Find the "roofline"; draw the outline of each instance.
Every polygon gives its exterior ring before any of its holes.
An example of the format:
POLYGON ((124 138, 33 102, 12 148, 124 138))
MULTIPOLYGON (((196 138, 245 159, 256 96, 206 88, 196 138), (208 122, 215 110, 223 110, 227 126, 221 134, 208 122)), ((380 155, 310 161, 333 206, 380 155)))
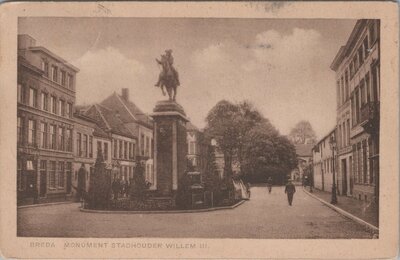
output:
POLYGON ((122 103, 123 106, 133 118, 135 121, 139 121, 133 114, 125 104, 119 95, 114 91, 114 92, 113 94, 117 96, 118 100, 122 103))
POLYGON ((99 113, 104 122, 110 131, 112 129, 102 113, 101 114, 101 110, 97 107, 100 105, 97 104, 92 105, 95 107, 95 108, 99 113))
POLYGON ((329 136, 336 131, 337 127, 335 126, 332 130, 327 133, 329 134, 324 135, 324 137, 319 140, 312 149, 313 149, 318 145, 329 136))
POLYGON ((351 49, 350 47, 355 40, 357 40, 357 36, 360 34, 361 30, 366 23, 368 19, 358 19, 346 43, 343 47, 344 47, 342 55, 339 56, 341 49, 339 51, 335 57, 330 67, 331 67, 332 70, 337 70, 339 64, 343 61, 344 57, 348 56, 349 53, 351 49))
POLYGON ((57 60, 61 62, 68 67, 76 72, 77 72, 81 71, 76 67, 73 65, 69 63, 65 60, 59 56, 52 52, 46 48, 41 46, 34 46, 36 47, 31 47, 27 48, 27 50, 32 51, 40 51, 45 53, 49 55, 57 60))

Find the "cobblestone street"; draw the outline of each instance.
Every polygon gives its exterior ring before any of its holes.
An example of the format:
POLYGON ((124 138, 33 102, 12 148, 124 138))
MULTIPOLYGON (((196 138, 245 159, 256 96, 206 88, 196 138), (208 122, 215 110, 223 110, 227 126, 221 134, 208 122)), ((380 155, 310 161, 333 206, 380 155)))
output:
POLYGON ((18 236, 48 237, 157 237, 186 238, 190 237, 199 238, 294 238, 298 239, 305 238, 371 238, 372 234, 362 226, 350 220, 345 218, 306 194, 298 186, 292 207, 288 206, 287 200, 282 187, 274 187, 269 195, 265 187, 253 187, 251 190, 252 196, 250 200, 234 209, 195 213, 165 214, 119 214, 85 213, 80 211, 78 203, 35 207, 18 209, 18 236))

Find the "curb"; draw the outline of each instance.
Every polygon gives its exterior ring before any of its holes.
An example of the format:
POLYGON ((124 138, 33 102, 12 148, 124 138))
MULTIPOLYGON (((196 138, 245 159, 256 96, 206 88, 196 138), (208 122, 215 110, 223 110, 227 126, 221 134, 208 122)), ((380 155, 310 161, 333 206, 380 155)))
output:
POLYGON ((93 210, 80 208, 80 211, 88 213, 94 213, 115 214, 161 214, 192 213, 207 212, 220 210, 233 209, 237 207, 245 202, 245 200, 242 200, 237 203, 231 206, 227 206, 210 208, 202 209, 182 210, 163 210, 143 211, 128 211, 114 210, 116 211, 108 210, 93 210))
POLYGON ((29 208, 38 207, 51 206, 56 205, 65 204, 80 203, 78 202, 68 201, 64 201, 62 202, 45 203, 40 204, 39 202, 39 204, 35 204, 29 205, 18 206, 17 209, 29 208))
POLYGON ((324 204, 326 206, 327 206, 340 214, 352 220, 357 223, 362 225, 373 232, 374 233, 379 233, 379 228, 361 219, 342 209, 333 205, 318 197, 317 196, 310 193, 306 190, 305 190, 303 186, 303 191, 310 196, 324 204))

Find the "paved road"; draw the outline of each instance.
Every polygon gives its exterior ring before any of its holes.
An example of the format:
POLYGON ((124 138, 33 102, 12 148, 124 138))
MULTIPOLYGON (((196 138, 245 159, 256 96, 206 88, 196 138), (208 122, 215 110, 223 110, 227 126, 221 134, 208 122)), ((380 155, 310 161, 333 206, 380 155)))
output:
POLYGON ((295 196, 293 206, 289 207, 282 187, 274 187, 271 194, 267 194, 267 189, 263 187, 252 187, 252 199, 234 209, 209 212, 172 214, 119 214, 85 213, 79 211, 79 204, 64 204, 49 206, 18 209, 18 236, 56 237, 157 237, 184 238, 188 237, 201 238, 335 238, 371 238, 372 234, 365 230, 364 227, 345 218, 306 194, 298 187, 295 196))

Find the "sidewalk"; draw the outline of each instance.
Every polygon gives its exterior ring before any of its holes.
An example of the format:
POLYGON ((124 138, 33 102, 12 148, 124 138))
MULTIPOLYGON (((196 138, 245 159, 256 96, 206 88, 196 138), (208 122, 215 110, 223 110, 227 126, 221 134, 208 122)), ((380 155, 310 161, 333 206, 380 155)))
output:
MULTIPOLYGON (((375 204, 370 202, 361 201, 351 197, 343 196, 337 196, 338 203, 335 206, 373 225, 379 228, 378 218, 377 214, 378 210, 375 204)), ((312 194, 325 201, 330 203, 331 199, 331 193, 329 192, 321 191, 314 188, 312 194)), ((309 187, 307 187, 306 190, 309 191, 309 187)))

